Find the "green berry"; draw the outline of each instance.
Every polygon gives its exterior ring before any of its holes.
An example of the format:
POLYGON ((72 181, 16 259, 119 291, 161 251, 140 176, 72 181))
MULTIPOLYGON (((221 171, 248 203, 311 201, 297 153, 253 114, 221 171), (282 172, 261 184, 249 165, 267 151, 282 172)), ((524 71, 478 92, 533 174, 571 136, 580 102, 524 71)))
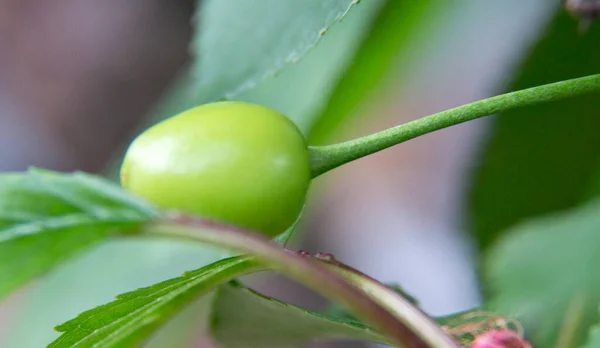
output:
POLYGON ((283 115, 273 110, 257 105, 240 102, 218 102, 193 108, 155 125, 136 138, 127 151, 121 170, 121 182, 123 187, 164 209, 173 209, 260 232, 272 237, 284 232, 296 219, 301 211, 311 179, 307 145, 304 137, 295 125, 283 115))

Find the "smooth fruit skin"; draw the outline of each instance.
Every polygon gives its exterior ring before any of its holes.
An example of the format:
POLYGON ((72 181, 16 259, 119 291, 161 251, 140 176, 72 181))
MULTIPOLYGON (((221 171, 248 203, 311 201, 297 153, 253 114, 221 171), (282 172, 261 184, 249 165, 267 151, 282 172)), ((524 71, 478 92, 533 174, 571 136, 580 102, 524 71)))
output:
POLYGON ((193 108, 155 125, 136 138, 127 151, 121 170, 121 182, 123 187, 164 209, 173 209, 257 231, 272 237, 284 232, 298 217, 304 204, 311 177, 307 145, 304 137, 295 125, 283 115, 273 110, 257 105, 240 102, 218 102, 193 108))

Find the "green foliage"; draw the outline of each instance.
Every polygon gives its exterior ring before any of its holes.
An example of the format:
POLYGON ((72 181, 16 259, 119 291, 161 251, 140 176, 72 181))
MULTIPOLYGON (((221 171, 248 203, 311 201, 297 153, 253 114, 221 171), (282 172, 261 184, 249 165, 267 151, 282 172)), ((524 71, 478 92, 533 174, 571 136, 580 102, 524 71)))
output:
MULTIPOLYGON (((596 145, 600 135, 600 118, 598 114, 600 99, 597 95, 588 95, 502 113, 493 119, 492 133, 488 136, 474 180, 471 196, 471 211, 472 229, 480 246, 487 248, 509 227, 529 218, 574 207, 589 197, 588 192, 600 164, 600 154, 596 145)), ((521 67, 509 90, 516 90, 556 81, 597 73, 600 69, 600 27, 596 25, 584 34, 578 28, 578 22, 560 10, 521 67)))
MULTIPOLYGON (((351 313, 345 308, 339 305, 340 304, 332 303, 323 313, 334 318, 350 320, 357 321, 358 319, 351 313)), ((419 305, 418 300, 414 297, 403 290, 399 285, 395 284, 384 284, 384 285, 410 302, 414 305, 418 307, 419 305)))
POLYGON ((331 25, 342 18, 358 0, 204 0, 196 18, 197 34, 192 45, 192 50, 197 56, 193 70, 195 78, 195 95, 199 96, 199 102, 215 101, 225 98, 229 99, 234 97, 240 92, 279 72, 286 64, 296 62, 319 41, 331 25))
MULTIPOLYGON (((325 339, 357 339, 382 343, 452 347, 454 341, 438 326, 461 318, 464 313, 435 321, 418 310, 416 302, 399 288, 392 290, 334 260, 324 258, 319 261, 280 248, 289 240, 294 226, 272 243, 250 232, 189 216, 166 216, 101 179, 80 173, 66 175, 36 170, 24 174, 0 174, 0 297, 84 250, 116 234, 185 238, 249 254, 221 260, 178 277, 118 296, 114 301, 87 311, 55 328, 63 334, 49 347, 127 347, 145 344, 159 328, 198 298, 216 289, 211 303, 210 333, 225 348, 290 346, 325 339), (237 277, 269 268, 277 270, 343 305, 323 314, 302 309, 257 293, 232 280, 237 277), (362 324, 346 308, 369 321, 362 324)), ((577 206, 590 197, 600 169, 600 154, 593 145, 600 138, 599 95, 580 95, 600 88, 600 75, 543 86, 539 85, 597 73, 600 69, 599 28, 595 27, 584 35, 577 30, 577 23, 562 13, 557 16, 512 83, 509 90, 537 87, 472 103, 347 143, 311 148, 313 176, 353 160, 427 133, 501 111, 482 159, 472 194, 474 228, 479 244, 490 249, 484 266, 491 297, 486 308, 518 318, 525 324, 528 333, 538 346, 579 346, 587 340, 587 347, 600 345, 600 331, 597 326, 600 280, 591 267, 600 263, 600 200, 573 210, 520 225, 495 244, 497 236, 520 221, 577 206)), ((280 72, 283 67, 302 58, 335 22, 341 20, 358 0, 205 0, 196 17, 198 32, 192 46, 197 59, 192 67, 193 77, 182 82, 166 109, 179 111, 195 104, 230 98, 280 72)), ((362 18, 367 25, 355 39, 360 43, 356 55, 340 60, 339 79, 327 86, 317 83, 324 95, 335 84, 322 112, 304 122, 303 130, 320 144, 370 98, 379 92, 387 75, 405 52, 416 29, 426 27, 443 4, 435 1, 374 0, 368 5, 377 16, 362 18)), ((145 188, 147 192, 172 194, 176 201, 197 186, 207 193, 218 179, 233 201, 257 187, 256 177, 270 181, 267 175, 256 175, 236 187, 229 176, 219 175, 183 183, 178 176, 163 181, 162 193, 154 182, 145 188), (177 181, 182 191, 175 192, 169 182, 177 181)), ((270 197, 243 207, 253 209, 243 217, 254 220, 259 213, 278 211, 270 197)), ((254 162, 237 162, 224 173, 245 173, 254 162)), ((228 214, 232 212, 230 202, 215 205, 214 201, 202 203, 228 214)), ((167 167, 177 169, 194 162, 196 155, 181 159, 167 167)), ((280 92, 305 102, 294 92, 279 86, 280 92)), ((231 133, 231 126, 242 124, 236 120, 225 128, 237 141, 240 133, 231 133)), ((214 139, 200 147, 214 154, 214 139)), ((290 137, 277 131, 276 145, 290 137)), ((338 60, 328 60, 330 78, 338 60)), ((277 187, 290 180, 288 172, 277 187)), ((245 112, 234 111, 235 116, 248 116, 245 112)), ((269 127, 253 123, 264 132, 269 127)), ((265 138, 251 139, 253 145, 265 138)), ((274 218, 268 216, 264 220, 271 224, 274 218)))
POLYGON ((600 259, 600 201, 595 201, 568 212, 539 219, 518 226, 492 247, 486 260, 486 274, 491 295, 489 306, 501 313, 514 316, 524 324, 535 346, 546 347, 555 346, 554 342, 567 332, 573 332, 573 340, 569 339, 566 346, 571 347, 577 346, 583 342, 590 326, 598 321, 598 303, 600 303, 600 275, 595 271, 600 259), (568 329, 563 329, 564 325, 576 325, 568 329))
MULTIPOLYGON (((152 239, 137 237, 112 237, 73 259, 51 270, 33 283, 15 297, 19 304, 18 309, 12 313, 10 321, 3 324, 6 335, 0 339, 0 347, 14 348, 45 347, 61 335, 51 328, 73 318, 80 313, 113 300, 115 295, 151 285, 180 275, 185 271, 199 268, 226 257, 221 250, 197 243, 162 238, 152 239)), ((207 298, 199 301, 159 329, 145 348, 164 348, 160 343, 168 338, 175 347, 184 346, 193 334, 190 330, 203 322, 197 323, 205 316, 199 307, 202 303, 206 314, 207 298)))
POLYGON ((237 283, 232 283, 223 286, 218 289, 215 295, 210 316, 210 331, 214 339, 224 348, 244 348, 248 347, 275 348, 293 346, 317 340, 343 339, 364 340, 382 343, 389 343, 386 339, 372 329, 354 320, 341 319, 328 316, 296 307, 262 295, 244 287, 237 283))
POLYGON ((592 326, 589 332, 588 340, 587 340, 585 345, 582 347, 587 348, 596 348, 600 347, 600 324, 595 324, 597 325, 592 326))
POLYGON ((345 70, 332 92, 325 107, 316 118, 316 122, 311 128, 309 139, 310 145, 318 145, 326 143, 332 132, 337 131, 348 119, 352 117, 359 107, 369 99, 375 97, 376 92, 381 92, 381 86, 390 72, 397 65, 403 63, 400 59, 409 47, 410 39, 414 38, 416 32, 424 25, 433 25, 431 20, 444 6, 438 1, 426 0, 418 1, 397 0, 386 1, 371 24, 368 35, 363 40, 352 62, 345 70))
POLYGON ((32 170, 23 174, 0 174, 0 299, 19 286, 113 234, 131 231, 145 222, 156 213, 152 208, 122 192, 116 187, 100 179, 81 173, 66 175, 37 170, 32 170))
POLYGON ((54 348, 65 347, 88 347, 92 346, 111 347, 121 347, 136 346, 145 342, 154 331, 186 306, 201 295, 210 291, 216 286, 230 280, 235 277, 259 270, 258 264, 251 257, 234 257, 221 260, 197 270, 186 273, 181 277, 165 281, 146 288, 140 289, 117 296, 115 301, 88 311, 81 314, 76 318, 58 326, 56 330, 64 333, 48 347, 54 348))
MULTIPOLYGON (((347 280, 345 276, 299 254, 286 252, 280 246, 253 234, 209 221, 191 217, 175 217, 147 225, 142 234, 149 236, 178 237, 216 245, 247 253, 252 256, 244 256, 227 259, 175 279, 119 296, 116 301, 85 312, 76 318, 58 327, 57 331, 66 332, 50 346, 53 347, 65 347, 99 345, 105 347, 130 346, 142 343, 162 324, 194 299, 218 285, 235 277, 266 268, 273 268, 306 285, 330 299, 343 303, 384 333, 389 340, 396 345, 413 340, 420 342, 421 338, 407 329, 405 316, 418 319, 424 324, 429 320, 417 311, 401 315, 385 309, 383 304, 374 299, 376 295, 368 296, 353 285, 355 280, 347 280)), ((426 339, 434 341, 446 341, 450 340, 439 327, 427 324, 427 332, 442 335, 426 339)), ((411 308, 403 305, 405 309, 411 308)))
POLYGON ((382 7, 386 4, 386 0, 363 1, 348 13, 341 22, 332 26, 313 49, 306 53, 298 63, 288 65, 274 76, 265 80, 254 88, 248 89, 241 93, 235 99, 264 105, 279 111, 286 115, 295 122, 304 134, 308 136, 314 124, 321 115, 321 111, 328 102, 332 89, 336 87, 336 81, 344 74, 355 58, 362 43, 370 34, 370 29, 382 7))

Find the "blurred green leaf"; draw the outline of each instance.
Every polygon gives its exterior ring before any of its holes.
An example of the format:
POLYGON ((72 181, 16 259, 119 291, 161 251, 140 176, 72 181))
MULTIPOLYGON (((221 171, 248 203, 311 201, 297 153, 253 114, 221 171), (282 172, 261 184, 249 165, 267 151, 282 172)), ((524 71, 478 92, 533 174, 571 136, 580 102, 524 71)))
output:
POLYGON ((565 347, 579 346, 586 337, 589 327, 598 321, 598 304, 600 300, 600 275, 596 270, 600 260, 600 201, 595 201, 576 209, 528 222, 515 228, 489 250, 485 265, 485 269, 491 296, 488 307, 508 315, 516 317, 525 327, 534 346, 552 347, 557 338, 571 332, 573 339, 569 339, 565 347), (565 328, 562 322, 575 326, 565 328))
MULTIPOLYGON (((213 298, 209 329, 219 346, 225 348, 237 348, 256 347, 264 348, 295 347, 312 341, 325 340, 336 340, 340 339, 369 341, 390 344, 384 338, 367 325, 363 324, 346 310, 337 305, 333 305, 323 313, 305 310, 292 305, 265 296, 243 286, 236 282, 220 287, 213 298)), ((477 308, 446 316, 435 318, 439 325, 448 325, 453 328, 464 325, 483 325, 491 322, 491 317, 496 315, 477 308)), ((468 331, 460 330, 460 339, 467 339, 468 331)), ((399 291, 402 296, 406 295, 403 291, 399 291)))
MULTIPOLYGON (((600 118, 598 113, 600 102, 598 95, 589 95, 503 113, 494 118, 491 132, 486 141, 479 165, 474 178, 470 201, 472 230, 480 247, 487 248, 508 228, 529 218, 574 207, 588 198, 587 193, 600 164, 600 118)), ((577 22, 561 10, 551 22, 541 38, 520 68, 516 78, 507 90, 516 90, 562 80, 598 73, 600 69, 600 26, 595 25, 587 33, 581 33, 577 22)))
POLYGON ((371 23, 368 33, 362 41, 353 61, 347 67, 334 88, 324 109, 318 114, 309 134, 310 145, 320 145, 326 142, 333 131, 337 130, 352 116, 363 103, 381 92, 382 85, 391 70, 401 63, 400 58, 410 47, 409 42, 418 32, 419 26, 432 25, 432 17, 438 15, 443 8, 447 5, 435 0, 412 1, 408 0, 388 0, 381 8, 377 16, 371 23))
POLYGON ((317 43, 333 23, 342 19, 358 0, 204 0, 197 13, 197 34, 192 44, 192 50, 196 56, 193 72, 195 77, 195 95, 199 96, 199 102, 209 102, 225 98, 230 99, 245 89, 250 87, 275 74, 287 64, 296 62, 317 43))
POLYGON ((372 341, 382 343, 388 343, 386 339, 372 329, 356 321, 331 317, 315 312, 306 310, 262 295, 244 287, 237 283, 233 282, 218 288, 213 301, 210 323, 210 332, 221 348, 248 348, 252 347, 269 348, 291 347, 317 340, 346 339, 372 341))
POLYGON ((344 17, 343 21, 332 26, 323 37, 321 41, 303 57, 301 61, 296 64, 289 64, 277 75, 267 79, 255 88, 244 91, 236 99, 268 106, 285 114, 296 123, 303 133, 307 135, 315 119, 327 102, 331 89, 335 87, 335 82, 351 63, 362 41, 369 35, 369 31, 364 29, 370 27, 376 18, 379 11, 385 4, 386 0, 361 1, 359 10, 352 10, 344 17))
POLYGON ((124 193, 121 189, 98 178, 81 173, 69 174, 62 174, 38 170, 32 170, 23 174, 0 174, 0 299, 17 287, 49 270, 61 262, 117 232, 122 232, 134 229, 148 220, 155 212, 152 208, 124 193))
POLYGON ((154 285, 117 296, 115 301, 92 309, 81 314, 77 317, 57 327, 56 330, 65 333, 48 346, 53 348, 64 347, 88 347, 93 346, 108 347, 119 347, 138 346, 144 342, 164 323, 201 295, 213 290, 215 286, 221 284, 241 275, 250 273, 259 270, 258 264, 250 257, 234 257, 218 261, 195 271, 187 272, 181 277, 165 281, 154 285))
POLYGON ((590 329, 588 339, 585 344, 583 348, 596 348, 600 347, 600 324, 596 324, 590 329))
MULTIPOLYGON (((15 348, 45 347, 61 335, 50 328, 72 319, 80 313, 113 300, 115 295, 151 285, 162 281, 180 276, 185 271, 202 267, 223 258, 222 253, 217 249, 212 249, 208 246, 180 240, 133 238, 110 238, 73 259, 55 268, 27 287, 26 291, 19 293, 17 297, 19 303, 18 310, 13 313, 10 322, 3 323, 6 335, 0 338, 0 347, 15 348)), ((179 315, 162 328, 145 347, 164 348, 159 343, 168 337, 174 347, 182 347, 189 341, 192 331, 187 337, 175 332, 183 328, 198 330, 199 320, 205 318, 207 311, 202 312, 196 305, 195 321, 188 314, 187 320, 179 315)), ((209 308, 205 302, 204 308, 209 308)))

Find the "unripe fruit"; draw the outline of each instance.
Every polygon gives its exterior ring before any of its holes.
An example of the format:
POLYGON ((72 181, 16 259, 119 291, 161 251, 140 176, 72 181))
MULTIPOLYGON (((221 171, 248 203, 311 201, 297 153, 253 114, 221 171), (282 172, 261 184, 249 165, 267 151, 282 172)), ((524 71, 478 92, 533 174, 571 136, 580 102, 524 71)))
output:
POLYGON ((272 237, 285 231, 297 218, 303 206, 311 178, 307 146, 303 135, 291 121, 276 111, 257 105, 240 102, 218 102, 193 108, 166 120, 148 129, 134 140, 127 151, 121 170, 121 182, 123 187, 164 209, 173 209, 257 231, 272 237))

